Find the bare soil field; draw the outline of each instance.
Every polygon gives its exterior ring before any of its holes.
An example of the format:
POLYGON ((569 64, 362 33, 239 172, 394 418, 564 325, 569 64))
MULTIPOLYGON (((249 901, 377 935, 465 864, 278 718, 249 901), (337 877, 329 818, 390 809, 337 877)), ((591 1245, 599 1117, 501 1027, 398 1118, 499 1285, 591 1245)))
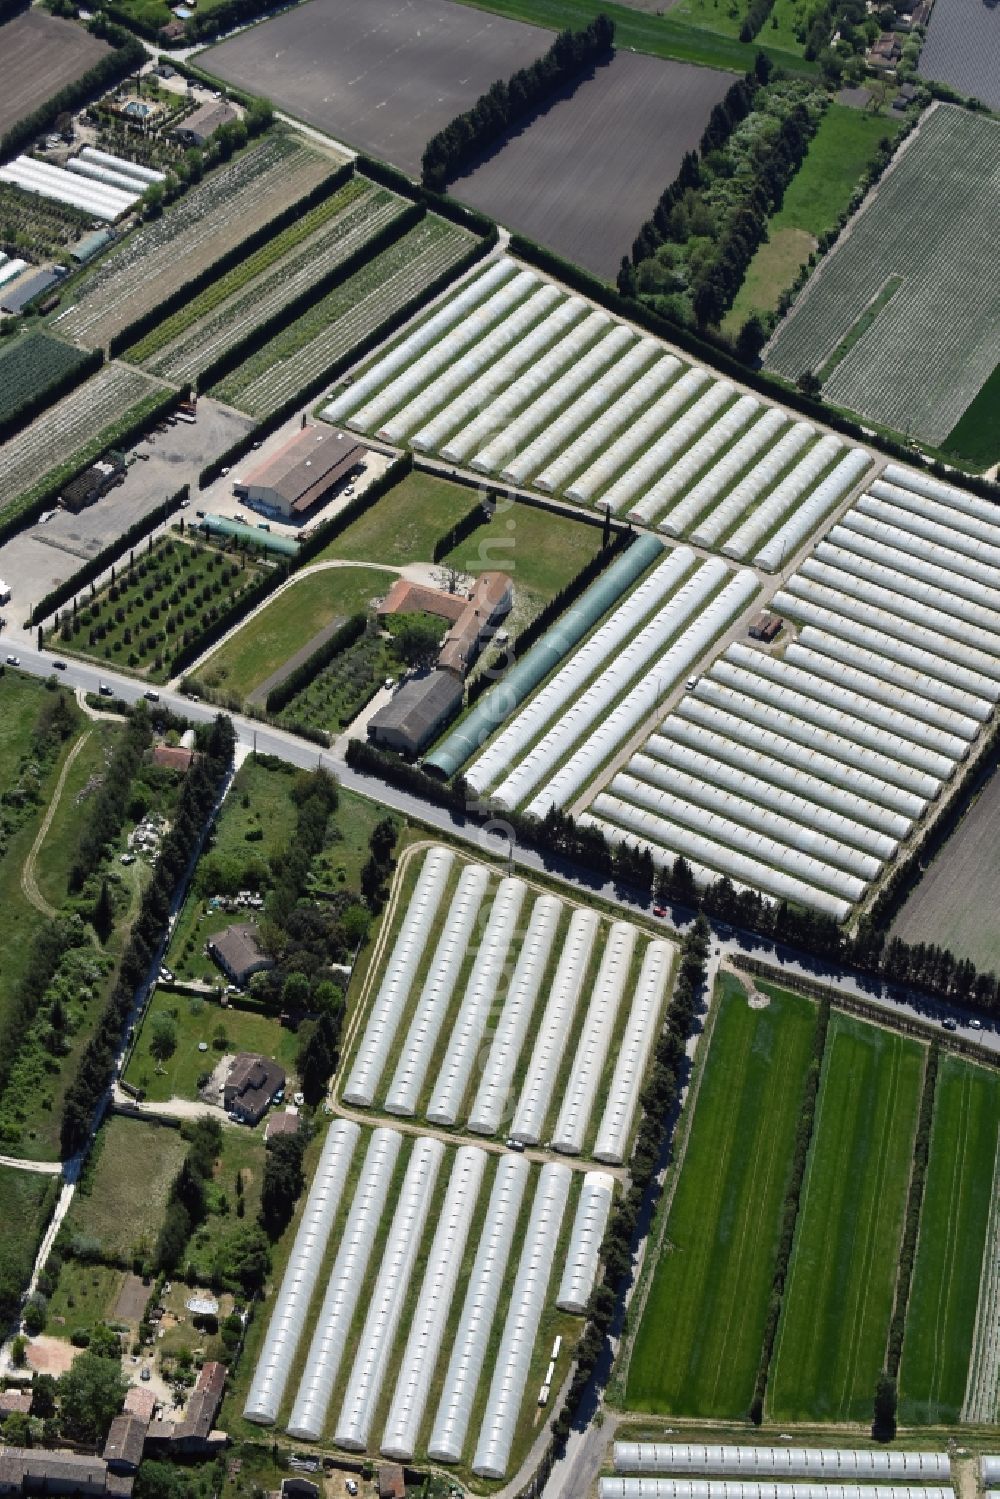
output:
POLYGON ((546 51, 552 39, 548 31, 444 0, 312 0, 198 55, 199 65, 223 80, 270 99, 280 109, 416 176, 426 141, 499 79, 534 61, 546 51))
POLYGON ((1000 971, 1000 913, 993 895, 1000 880, 1000 774, 994 774, 964 815, 963 820, 942 848, 901 910, 892 927, 892 934, 910 942, 936 943, 951 949, 957 957, 970 959, 979 969, 1000 971))
POLYGON ((526 128, 513 134, 504 145, 451 186, 452 195, 492 215, 505 226, 546 245, 594 273, 610 279, 666 185, 673 180, 685 152, 696 147, 712 109, 735 79, 730 73, 619 51, 613 60, 552 105, 526 128))
POLYGON ((981 0, 935 0, 925 44, 921 54, 918 70, 923 77, 946 84, 964 94, 977 97, 994 110, 1000 109, 1000 8, 986 4, 981 0))
POLYGON ((88 346, 106 345, 110 338, 218 259, 254 229, 300 199, 336 168, 339 160, 300 139, 273 133, 263 141, 242 152, 203 180, 163 214, 126 237, 62 295, 66 309, 53 320, 60 335, 88 346))
POLYGON ((93 36, 79 24, 52 16, 38 9, 29 9, 6 23, 0 31, 0 134, 85 73, 111 50, 106 43, 93 36))

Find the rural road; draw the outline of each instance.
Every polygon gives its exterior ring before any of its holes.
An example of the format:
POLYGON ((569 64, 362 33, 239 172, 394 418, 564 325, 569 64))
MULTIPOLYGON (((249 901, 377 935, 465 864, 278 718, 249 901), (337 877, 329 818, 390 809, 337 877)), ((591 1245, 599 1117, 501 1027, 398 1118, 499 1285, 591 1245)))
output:
POLYGON ((58 912, 43 897, 38 887, 35 872, 37 858, 60 802, 66 781, 76 759, 89 739, 92 731, 88 730, 81 734, 67 756, 55 787, 48 807, 35 839, 22 867, 21 882, 22 891, 30 904, 44 916, 51 920, 57 918, 58 912))

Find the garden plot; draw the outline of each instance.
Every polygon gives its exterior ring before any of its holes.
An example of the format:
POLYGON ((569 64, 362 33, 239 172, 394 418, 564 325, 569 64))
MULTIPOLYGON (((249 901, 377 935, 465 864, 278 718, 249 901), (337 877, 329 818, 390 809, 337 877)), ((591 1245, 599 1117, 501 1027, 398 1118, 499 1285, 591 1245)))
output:
POLYGON ((212 388, 212 394, 258 418, 269 415, 296 393, 320 379, 335 363, 414 303, 471 249, 473 236, 430 213, 425 219, 299 316, 212 388))
POLYGON ((523 807, 538 818, 574 802, 606 762, 616 754, 698 662, 721 632, 747 607, 759 588, 750 571, 733 572, 720 559, 700 560, 690 547, 680 546, 669 553, 491 741, 465 773, 470 786, 504 808, 523 807))
POLYGON ((497 880, 484 865, 463 862, 445 848, 433 848, 400 888, 400 909, 381 964, 369 976, 371 1007, 346 1072, 345 1103, 491 1137, 503 1131, 522 1144, 537 1145, 544 1139, 566 1155, 590 1155, 616 1166, 624 1161, 645 1069, 669 982, 674 949, 665 941, 644 942, 638 929, 625 922, 605 923, 592 909, 573 908, 513 877, 497 880))
POLYGON ((472 1144, 453 1148, 438 1139, 338 1120, 329 1129, 284 1275, 270 1315, 244 1409, 247 1420, 282 1426, 293 1436, 312 1443, 327 1439, 350 1452, 380 1453, 406 1463, 423 1452, 485 1478, 500 1479, 512 1470, 532 1436, 539 1388, 568 1373, 570 1337, 579 1326, 562 1307, 567 1296, 590 1295, 598 1269, 597 1248, 611 1202, 613 1180, 602 1172, 582 1173, 552 1162, 539 1168, 518 1155, 490 1153, 472 1144))
POLYGON ((653 338, 642 338, 581 298, 566 295, 536 275, 503 258, 372 365, 325 409, 327 419, 510 482, 610 510, 742 560, 751 558, 766 570, 777 570, 870 469, 870 455, 762 403, 699 367, 687 366, 653 338))
POLYGON ((47 391, 64 380, 85 358, 81 351, 50 336, 35 332, 28 335, 6 339, 0 350, 0 423, 17 416, 30 401, 37 401, 41 404, 47 391))
POLYGON ((204 304, 203 310, 196 303, 193 320, 173 339, 143 361, 148 370, 178 383, 192 380, 251 334, 254 328, 302 296, 399 217, 406 206, 402 199, 385 189, 372 187, 263 271, 242 284, 219 303, 210 287, 197 301, 204 304))
POLYGON ((109 339, 152 309, 233 248, 234 244, 306 195, 337 167, 337 159, 291 137, 273 133, 262 143, 243 151, 224 167, 219 168, 156 219, 129 235, 63 295, 75 301, 53 321, 56 332, 88 346, 106 345, 109 339))
POLYGON ((143 372, 114 362, 105 366, 0 447, 0 504, 6 506, 40 484, 50 473, 92 446, 95 457, 114 440, 116 430, 146 403, 153 403, 169 386, 143 372))
POLYGON ((936 105, 904 148, 849 230, 820 264, 770 343, 764 359, 768 368, 792 380, 808 370, 820 373, 826 398, 880 423, 940 446, 1000 361, 1000 287, 995 272, 995 249, 1000 233, 1000 122, 952 106, 936 105))
POLYGON ((883 870, 971 752, 1000 695, 1000 603, 992 580, 1000 557, 1000 531, 994 506, 934 480, 891 464, 772 599, 772 608, 801 627, 779 660, 765 650, 734 642, 594 801, 586 819, 615 842, 637 842, 662 866, 683 854, 701 883, 726 875, 777 899, 793 900, 843 919, 883 870))

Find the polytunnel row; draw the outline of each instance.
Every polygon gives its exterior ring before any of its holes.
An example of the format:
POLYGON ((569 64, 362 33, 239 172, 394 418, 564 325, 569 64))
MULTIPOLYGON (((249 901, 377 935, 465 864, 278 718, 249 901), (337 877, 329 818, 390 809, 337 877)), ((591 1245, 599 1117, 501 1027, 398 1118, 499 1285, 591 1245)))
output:
POLYGON ((701 882, 724 875, 777 899, 795 899, 842 919, 934 802, 969 752, 1000 694, 1000 600, 986 582, 979 557, 1000 541, 1000 527, 985 502, 892 465, 830 531, 772 601, 773 610, 801 626, 780 657, 735 642, 595 800, 588 819, 615 842, 648 848, 660 866, 683 854, 701 882), (945 533, 944 520, 954 499, 954 528, 945 533), (950 535, 953 546, 940 545, 938 532, 950 535))
POLYGON ((530 814, 543 818, 552 806, 568 807, 600 769, 698 662, 716 637, 747 605, 759 586, 751 572, 734 573, 719 559, 700 561, 690 547, 676 547, 613 614, 500 731, 465 773, 472 787, 481 793, 492 786, 491 800, 503 809, 524 806, 530 814))
POLYGON ((627 922, 612 923, 598 964, 594 955, 603 924, 592 908, 570 908, 551 894, 531 893, 522 879, 507 876, 491 887, 487 866, 464 861, 449 900, 444 892, 455 857, 442 864, 433 848, 424 857, 363 1036, 344 1100, 367 1107, 380 1097, 381 1075, 412 1002, 413 1008, 384 1103, 386 1112, 411 1117, 419 1112, 432 1060, 439 1058, 426 1106, 426 1118, 445 1128, 464 1122, 473 1134, 498 1134, 510 1111, 509 1134, 521 1144, 538 1144, 554 1106, 555 1085, 581 1012, 580 1032, 568 1064, 552 1144, 564 1154, 583 1154, 616 1030, 623 1029, 623 1042, 606 1102, 595 1124, 601 1160, 619 1165, 624 1158, 648 1055, 669 980, 673 950, 664 942, 638 944, 641 933, 627 922), (419 929, 412 912, 425 913, 429 892, 439 895, 430 921, 423 913, 419 929), (441 924, 438 942, 429 956, 427 935, 434 920, 441 924), (419 951, 413 933, 428 928, 419 951), (525 1069, 518 1090, 513 1085, 519 1064, 525 1069), (627 1015, 620 1017, 625 994, 631 996, 627 1015), (484 1046, 489 1021, 494 1025, 487 1052, 484 1046), (485 1052, 477 1082, 473 1072, 485 1052))
POLYGON ((648 1476, 610 1476, 599 1480, 599 1499, 954 1499, 954 1490, 949 1486, 918 1487, 906 1485, 843 1483, 776 1482, 727 1479, 690 1479, 648 1476))
POLYGON ((573 1174, 568 1167, 550 1164, 536 1171, 523 1156, 500 1155, 487 1195, 485 1181, 490 1155, 472 1144, 453 1149, 427 1135, 414 1138, 403 1168, 404 1136, 385 1126, 370 1132, 352 1198, 344 1192, 362 1132, 355 1123, 335 1121, 330 1129, 285 1276, 279 1289, 245 1408, 246 1418, 265 1425, 277 1422, 337 1218, 343 1226, 286 1430, 302 1440, 319 1441, 330 1430, 333 1394, 347 1369, 332 1441, 351 1452, 378 1447, 385 1455, 408 1462, 416 1451, 436 1373, 448 1357, 428 1448, 437 1461, 460 1462, 472 1439, 469 1428, 508 1274, 514 1276, 496 1360, 490 1367, 485 1414, 475 1441, 476 1463, 503 1477, 524 1397, 543 1310, 549 1302, 582 1315, 596 1280, 600 1246, 615 1184, 606 1172, 586 1172, 567 1238, 564 1272, 557 1288, 553 1275, 573 1174), (448 1350, 444 1340, 479 1204, 486 1199, 455 1341, 448 1350), (414 1293, 414 1308, 397 1364, 391 1363, 405 1306, 414 1293), (372 1275, 362 1329, 353 1333, 363 1287, 372 1275), (372 1430, 383 1401, 389 1404, 383 1431, 372 1430), (401 1172, 396 1199, 387 1218, 390 1190, 401 1172), (520 1236, 517 1231, 530 1194, 528 1221, 520 1236))
POLYGON ((606 507, 677 538, 689 533, 699 545, 723 546, 725 555, 775 571, 872 466, 867 453, 761 402, 705 369, 686 365, 657 342, 504 257, 459 289, 454 297, 369 368, 325 409, 327 418, 472 468, 581 503, 606 507))
POLYGON ((915 1484, 936 1481, 946 1482, 950 1477, 950 1460, 947 1453, 930 1451, 787 1446, 649 1442, 621 1440, 614 1443, 614 1465, 618 1473, 743 1475, 765 1477, 793 1477, 867 1481, 884 1479, 894 1483, 915 1484))

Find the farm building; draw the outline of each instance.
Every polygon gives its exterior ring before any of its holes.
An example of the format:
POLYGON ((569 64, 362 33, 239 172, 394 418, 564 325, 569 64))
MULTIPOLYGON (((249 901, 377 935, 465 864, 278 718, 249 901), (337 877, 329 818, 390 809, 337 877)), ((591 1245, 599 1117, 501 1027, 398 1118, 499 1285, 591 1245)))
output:
POLYGON ((185 747, 162 744, 154 747, 152 754, 152 763, 158 767, 186 773, 189 768, 194 757, 194 751, 185 747))
POLYGON ((114 241, 114 236, 110 231, 105 229, 91 232, 80 239, 76 245, 70 250, 70 256, 79 266, 87 263, 114 241))
POLYGON ((207 945, 210 956, 234 982, 242 988, 253 974, 273 966, 273 962, 263 952, 258 943, 256 926, 248 924, 233 924, 210 939, 207 945))
POLYGON ((265 1143, 280 1135, 298 1135, 301 1123, 301 1118, 296 1107, 292 1105, 282 1111, 272 1114, 267 1121, 264 1134, 265 1143))
MULTIPOLYGON (((216 1361, 210 1361, 203 1365, 189 1400, 184 1417, 176 1427, 174 1434, 174 1443, 179 1449, 191 1452, 197 1451, 209 1443, 217 1413, 222 1400, 226 1377, 226 1366, 216 1361)), ((269 1066, 284 1075, 276 1063, 268 1062, 269 1066)))
POLYGON ((130 1385, 126 1394, 123 1406, 124 1412, 141 1417, 148 1423, 152 1420, 157 1400, 155 1392, 146 1386, 130 1385))
POLYGON ((234 494, 249 504, 287 519, 298 519, 319 503, 329 498, 336 486, 358 468, 365 454, 365 448, 345 433, 306 426, 295 433, 274 453, 234 484, 234 494))
POLYGON ((395 581, 376 611, 380 619, 399 613, 426 613, 441 617, 455 624, 466 610, 468 601, 464 594, 452 593, 399 578, 395 581))
POLYGON ((0 1392, 0 1419, 11 1414, 22 1414, 26 1415, 30 1413, 32 1398, 30 1390, 9 1389, 0 1392))
POLYGON ((110 1473, 107 1464, 102 1458, 72 1452, 0 1446, 0 1494, 56 1494, 96 1496, 110 1493, 131 1494, 131 1479, 110 1473))
POLYGON ((379 1499, 405 1499, 405 1483, 403 1469, 397 1464, 386 1464, 380 1466, 377 1471, 379 1499))
POLYGON ((56 283, 58 278, 51 269, 43 269, 17 278, 3 290, 0 310, 9 314, 16 314, 22 311, 26 306, 56 283))
POLYGON ((172 134, 186 146, 202 147, 221 127, 237 120, 237 113, 231 106, 223 102, 211 102, 202 106, 175 128, 172 134))
POLYGON ((782 626, 781 620, 765 610, 760 612, 752 619, 748 628, 748 632, 751 638, 768 643, 772 643, 780 633, 782 626))
POLYGON ((149 1421, 136 1414, 123 1412, 115 1417, 111 1424, 102 1455, 112 1472, 135 1474, 142 1460, 143 1450, 149 1421))
POLYGON ((424 612, 447 619, 452 624, 443 641, 438 663, 441 669, 452 671, 463 678, 478 653, 483 637, 489 628, 508 613, 513 600, 513 585, 509 575, 498 572, 484 572, 476 580, 470 595, 453 593, 399 579, 392 586, 378 610, 380 619, 396 613, 424 612))
POLYGON ((118 483, 123 482, 126 474, 125 463, 118 457, 112 456, 97 462, 68 482, 60 495, 60 502, 65 510, 76 513, 95 502, 118 483))
POLYGON ((449 671, 435 670, 426 675, 404 683, 388 704, 375 713, 368 723, 368 737, 372 742, 401 752, 414 757, 430 742, 441 727, 460 709, 463 698, 463 687, 460 679, 449 671))
POLYGON ((235 1115, 243 1122, 254 1125, 260 1121, 276 1094, 284 1088, 286 1077, 284 1070, 275 1060, 257 1054, 241 1053, 236 1057, 224 1087, 224 1103, 227 1110, 235 1115))

